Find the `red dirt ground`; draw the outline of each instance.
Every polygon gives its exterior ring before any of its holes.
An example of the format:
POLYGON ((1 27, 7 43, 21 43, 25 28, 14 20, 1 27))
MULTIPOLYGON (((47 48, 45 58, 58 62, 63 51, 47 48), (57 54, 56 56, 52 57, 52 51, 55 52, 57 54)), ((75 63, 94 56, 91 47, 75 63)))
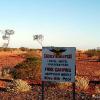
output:
POLYGON ((21 62, 25 59, 22 55, 24 54, 21 52, 0 52, 0 68, 5 67, 7 66, 12 67, 21 62))
POLYGON ((81 61, 77 61, 76 65, 77 75, 80 76, 85 76, 83 75, 87 76, 90 80, 100 80, 100 62, 95 62, 81 61))

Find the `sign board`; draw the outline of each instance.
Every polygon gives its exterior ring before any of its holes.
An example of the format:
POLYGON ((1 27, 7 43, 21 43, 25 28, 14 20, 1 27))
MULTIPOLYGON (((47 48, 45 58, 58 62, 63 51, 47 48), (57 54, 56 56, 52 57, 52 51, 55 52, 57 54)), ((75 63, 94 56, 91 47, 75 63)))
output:
POLYGON ((75 80, 75 54, 76 48, 74 47, 43 47, 42 50, 42 81, 48 81, 63 82, 74 82, 75 80))

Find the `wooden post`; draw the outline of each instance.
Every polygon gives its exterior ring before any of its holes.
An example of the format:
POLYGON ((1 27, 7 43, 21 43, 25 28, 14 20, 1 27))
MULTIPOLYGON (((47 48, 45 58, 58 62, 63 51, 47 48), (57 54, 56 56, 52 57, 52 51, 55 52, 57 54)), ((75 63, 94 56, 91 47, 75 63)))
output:
POLYGON ((44 81, 42 81, 42 100, 44 100, 44 81))

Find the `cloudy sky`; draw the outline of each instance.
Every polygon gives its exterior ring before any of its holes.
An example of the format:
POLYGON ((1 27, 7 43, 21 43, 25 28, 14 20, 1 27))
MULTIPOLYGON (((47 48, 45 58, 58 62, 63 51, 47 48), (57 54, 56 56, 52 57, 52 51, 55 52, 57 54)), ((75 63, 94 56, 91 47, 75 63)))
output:
MULTIPOLYGON (((77 47, 77 49, 86 49, 100 47, 100 0, 1 0, 0 3, 0 30, 11 29, 15 30, 15 34, 10 37, 10 42, 9 47, 22 47, 37 48, 41 48, 40 44, 37 41, 33 41, 33 35, 38 34, 43 34, 44 36, 43 46, 50 46, 77 47)), ((2 37, 3 33, 0 33, 0 46, 2 46, 2 45, 5 41, 2 40, 2 37)))

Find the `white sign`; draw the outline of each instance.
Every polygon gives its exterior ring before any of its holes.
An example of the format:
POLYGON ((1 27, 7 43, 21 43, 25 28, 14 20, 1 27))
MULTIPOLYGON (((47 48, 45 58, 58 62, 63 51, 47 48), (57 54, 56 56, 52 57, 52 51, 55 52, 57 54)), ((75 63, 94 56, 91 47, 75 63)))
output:
POLYGON ((75 80, 75 54, 76 48, 74 47, 43 47, 42 50, 42 81, 48 81, 63 82, 74 82, 75 80))

